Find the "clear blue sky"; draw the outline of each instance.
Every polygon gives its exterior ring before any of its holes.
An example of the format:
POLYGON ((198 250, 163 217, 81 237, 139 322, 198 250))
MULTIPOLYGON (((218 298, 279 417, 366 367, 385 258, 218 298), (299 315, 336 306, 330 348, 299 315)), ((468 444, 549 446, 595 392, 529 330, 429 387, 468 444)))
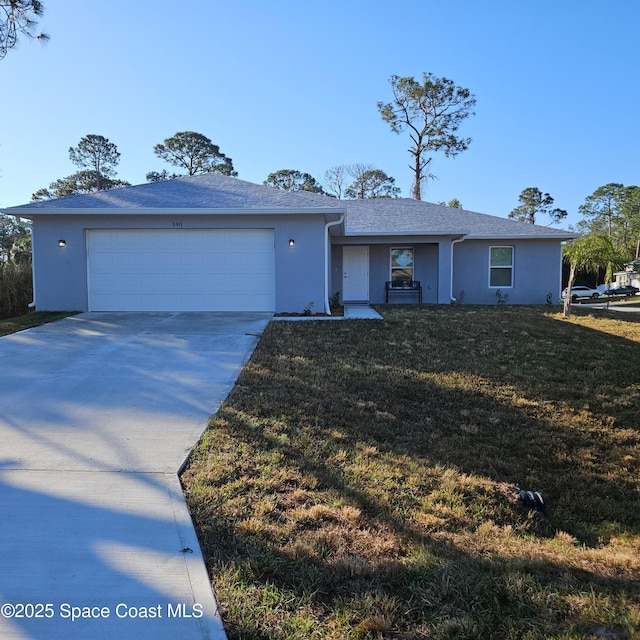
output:
POLYGON ((319 180, 331 165, 357 163, 372 164, 394 177, 404 197, 410 197, 408 137, 395 135, 377 113, 376 102, 390 100, 390 75, 421 77, 423 71, 449 78, 477 95, 476 113, 460 129, 474 140, 468 150, 453 160, 436 153, 431 167, 438 179, 429 184, 422 199, 438 202, 458 198, 465 208, 505 217, 518 203, 517 198, 524 187, 535 186, 555 197, 555 206, 569 210, 568 224, 579 220, 578 207, 598 186, 611 182, 639 184, 640 47, 638 43, 640 4, 637 0, 394 0, 327 0, 317 3, 288 0, 186 0, 180 3, 158 0, 43 0, 45 13, 39 25, 52 36, 48 46, 24 40, 0 62, 0 207, 27 203, 34 191, 76 171, 67 153, 85 134, 101 134, 117 145, 122 157, 117 176, 134 184, 144 183, 147 171, 169 168, 152 153, 153 146, 178 131, 193 130, 208 135, 233 162, 241 179, 261 183, 271 171, 288 168, 309 172, 319 180))

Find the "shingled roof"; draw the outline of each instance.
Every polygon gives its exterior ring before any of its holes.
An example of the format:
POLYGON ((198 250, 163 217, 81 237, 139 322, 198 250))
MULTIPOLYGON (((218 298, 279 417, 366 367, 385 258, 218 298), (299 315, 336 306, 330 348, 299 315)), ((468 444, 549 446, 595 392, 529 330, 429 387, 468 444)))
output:
POLYGON ((542 238, 569 239, 577 236, 573 233, 553 228, 519 222, 505 218, 408 199, 339 200, 325 195, 302 191, 289 192, 213 173, 169 180, 32 203, 3 210, 8 214, 23 216, 75 212, 92 213, 152 213, 159 210, 186 210, 205 213, 305 213, 346 214, 346 236, 393 235, 464 235, 468 238, 542 238))
POLYGON ((245 181, 215 173, 208 173, 194 176, 186 176, 171 180, 162 181, 31 203, 12 208, 11 211, 26 210, 41 213, 56 210, 122 209, 147 211, 155 209, 224 210, 256 211, 275 210, 342 209, 342 202, 327 196, 304 191, 289 192, 245 181))
POLYGON ((411 199, 377 199, 373 200, 346 200, 347 213, 346 236, 403 234, 408 235, 440 235, 463 234, 469 239, 498 238, 541 238, 568 239, 576 237, 576 234, 554 228, 520 222, 506 218, 479 213, 411 199))

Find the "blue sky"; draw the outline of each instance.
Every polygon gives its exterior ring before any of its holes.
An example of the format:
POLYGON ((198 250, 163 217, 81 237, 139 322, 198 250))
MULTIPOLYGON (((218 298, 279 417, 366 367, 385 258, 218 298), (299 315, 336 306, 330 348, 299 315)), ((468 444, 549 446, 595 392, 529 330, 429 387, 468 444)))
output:
POLYGON ((409 138, 392 133, 377 111, 376 102, 390 100, 390 75, 422 77, 423 71, 446 77, 476 94, 476 114, 463 124, 460 132, 474 140, 468 150, 452 160, 436 153, 430 169, 438 178, 427 186, 422 199, 438 202, 458 198, 465 208, 505 217, 517 204, 523 188, 535 186, 555 197, 555 205, 570 212, 565 225, 579 221, 578 207, 597 187, 612 181, 639 185, 640 53, 637 30, 640 21, 638 0, 484 0, 396 0, 392 2, 342 0, 308 3, 291 0, 233 0, 185 0, 181 3, 158 0, 44 0, 45 13, 39 25, 52 36, 48 46, 24 40, 0 62, 0 207, 26 204, 34 191, 76 171, 67 154, 87 133, 105 135, 122 153, 117 177, 139 185, 149 170, 172 169, 153 155, 153 146, 178 131, 193 130, 207 135, 231 159, 241 179, 261 183, 271 171, 288 168, 306 171, 320 180, 330 166, 354 163, 372 164, 394 177, 405 198, 411 196, 409 138))

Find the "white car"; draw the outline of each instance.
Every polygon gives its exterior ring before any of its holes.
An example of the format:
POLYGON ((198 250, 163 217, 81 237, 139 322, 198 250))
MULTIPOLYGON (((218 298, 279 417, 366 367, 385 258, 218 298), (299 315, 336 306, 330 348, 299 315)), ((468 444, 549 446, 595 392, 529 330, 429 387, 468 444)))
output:
MULTIPOLYGON (((600 292, 596 289, 586 286, 576 285, 572 287, 571 294, 571 301, 575 302, 580 299, 590 298, 591 299, 596 299, 600 296, 600 292)), ((567 287, 562 292, 562 298, 565 299, 567 292, 567 287)))

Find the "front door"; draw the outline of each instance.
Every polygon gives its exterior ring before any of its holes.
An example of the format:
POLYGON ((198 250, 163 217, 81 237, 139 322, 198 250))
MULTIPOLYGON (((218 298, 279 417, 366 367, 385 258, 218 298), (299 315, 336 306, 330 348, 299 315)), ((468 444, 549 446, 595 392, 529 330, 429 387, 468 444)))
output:
POLYGON ((343 301, 352 302, 369 302, 369 246, 343 246, 343 284, 342 295, 343 301))

